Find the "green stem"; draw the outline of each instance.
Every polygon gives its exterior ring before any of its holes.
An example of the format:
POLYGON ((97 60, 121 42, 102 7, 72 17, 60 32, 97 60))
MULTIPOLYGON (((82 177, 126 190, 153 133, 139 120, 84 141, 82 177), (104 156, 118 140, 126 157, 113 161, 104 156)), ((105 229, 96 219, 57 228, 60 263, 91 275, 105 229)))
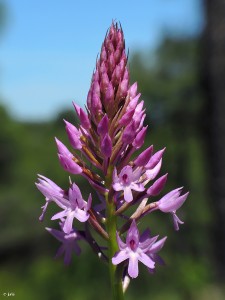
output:
MULTIPOLYGON (((108 241, 108 247, 109 265, 109 269, 111 288, 112 292, 113 300, 124 300, 124 296, 122 286, 122 278, 123 268, 119 268, 112 264, 112 258, 118 249, 118 247, 116 237, 116 220, 117 218, 115 214, 115 209, 116 211, 115 205, 110 192, 106 194, 106 200, 107 206, 106 210, 107 220, 107 229, 109 238, 108 241)), ((111 165, 108 169, 108 173, 106 177, 106 186, 110 189, 112 182, 112 169, 111 165)))

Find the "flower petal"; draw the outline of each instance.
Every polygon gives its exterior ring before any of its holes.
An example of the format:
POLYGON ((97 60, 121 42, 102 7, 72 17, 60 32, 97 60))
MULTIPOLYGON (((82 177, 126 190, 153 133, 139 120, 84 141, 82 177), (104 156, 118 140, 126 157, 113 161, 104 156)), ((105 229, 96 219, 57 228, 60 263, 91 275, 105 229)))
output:
POLYGON ((155 264, 155 263, 149 256, 144 253, 140 253, 138 257, 139 262, 140 261, 149 268, 152 269, 154 268, 155 264))
POLYGON ((179 229, 179 224, 184 224, 184 222, 180 220, 176 214, 175 213, 175 212, 172 213, 173 217, 173 221, 175 230, 178 231, 179 229))
POLYGON ((75 255, 80 255, 81 251, 81 249, 75 241, 74 242, 73 247, 73 251, 77 254, 75 255))
POLYGON ((153 180, 158 174, 161 168, 162 162, 162 158, 157 165, 152 169, 146 170, 146 175, 148 179, 149 180, 153 180))
POLYGON ((132 167, 128 165, 124 167, 123 167, 119 175, 119 178, 122 183, 124 181, 123 177, 124 177, 125 174, 126 176, 128 180, 128 181, 132 181, 133 171, 132 172, 132 167))
POLYGON ((133 220, 127 234, 126 240, 126 244, 128 248, 130 248, 130 244, 132 241, 132 247, 133 249, 131 250, 136 250, 139 244, 139 233, 135 220, 133 220), (134 241, 134 245, 133 243, 134 241))
POLYGON ((74 206, 72 207, 77 207, 77 206, 82 209, 84 207, 85 203, 82 197, 81 191, 80 190, 78 186, 74 183, 73 183, 71 188, 69 190, 69 200, 72 205, 74 206))
POLYGON ((118 182, 114 183, 113 184, 113 188, 115 191, 119 191, 123 190, 123 186, 118 182))
POLYGON ((87 203, 86 210, 87 211, 91 208, 92 200, 92 196, 90 192, 87 203))
POLYGON ((139 248, 142 249, 143 252, 145 252, 149 249, 150 249, 153 244, 155 243, 158 238, 158 236, 154 236, 156 237, 148 238, 144 241, 143 240, 140 244, 139 242, 139 248))
POLYGON ((149 249, 148 253, 155 253, 161 250, 161 249, 164 245, 165 241, 166 241, 167 237, 165 237, 161 239, 152 245, 153 246, 149 249))
POLYGON ((57 258, 61 256, 61 254, 62 256, 65 251, 65 246, 63 243, 58 249, 55 255, 55 258, 57 258))
POLYGON ((129 260, 128 269, 128 273, 131 278, 135 278, 137 277, 139 272, 138 267, 138 260, 137 255, 134 255, 130 256, 129 260))
POLYGON ((88 220, 89 216, 89 214, 85 211, 78 208, 74 211, 74 214, 75 218, 79 220, 81 222, 86 222, 88 220))
POLYGON ((116 233, 117 243, 118 245, 120 250, 124 250, 127 246, 126 243, 123 242, 118 233, 119 232, 116 233))
POLYGON ((124 199, 126 202, 130 202, 134 199, 133 198, 132 192, 130 186, 126 186, 125 188, 124 186, 124 199))
POLYGON ((64 263, 65 265, 69 265, 71 261, 72 255, 72 250, 71 245, 66 245, 65 250, 64 263))
POLYGON ((69 211, 67 214, 67 216, 63 226, 63 231, 67 234, 69 234, 71 232, 72 228, 73 220, 75 216, 75 215, 74 211, 69 211))
POLYGON ((62 218, 67 216, 68 212, 68 210, 63 210, 65 211, 62 211, 58 213, 56 213, 56 214, 52 216, 51 220, 61 219, 62 218))
POLYGON ((161 160, 166 148, 165 148, 161 150, 160 150, 153 155, 150 159, 148 163, 146 164, 145 168, 147 169, 151 169, 155 168, 155 167, 159 162, 161 160))
POLYGON ((113 173, 113 182, 115 183, 119 181, 119 178, 117 174, 117 170, 118 169, 114 168, 113 173))
POLYGON ((45 219, 44 218, 49 202, 51 201, 46 201, 45 205, 40 208, 42 208, 42 212, 39 218, 39 222, 40 220, 41 222, 45 219))
POLYGON ((58 240, 61 242, 65 241, 64 240, 65 233, 62 231, 46 227, 45 229, 51 234, 58 240))
POLYGON ((145 229, 144 231, 140 236, 140 241, 141 243, 145 241, 146 239, 150 238, 150 235, 151 233, 149 228, 145 229))
POLYGON ((113 256, 112 261, 113 264, 116 265, 120 263, 129 258, 129 255, 127 251, 123 250, 121 251, 119 251, 113 256))
POLYGON ((130 187, 131 185, 131 189, 135 190, 136 191, 141 192, 145 190, 144 186, 142 185, 144 184, 138 183, 139 184, 135 183, 131 183, 130 187))

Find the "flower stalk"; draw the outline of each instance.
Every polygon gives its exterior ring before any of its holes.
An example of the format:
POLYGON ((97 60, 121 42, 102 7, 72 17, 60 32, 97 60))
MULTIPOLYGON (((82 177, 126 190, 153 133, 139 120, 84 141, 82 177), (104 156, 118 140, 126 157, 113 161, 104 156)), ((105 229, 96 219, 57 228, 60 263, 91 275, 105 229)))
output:
MULTIPOLYGON (((117 227, 117 218, 115 214, 116 208, 113 197, 112 193, 108 192, 106 195, 106 203, 107 231, 109 236, 108 243, 109 270, 110 282, 112 293, 112 299, 115 300, 123 300, 124 298, 122 286, 122 269, 120 273, 116 270, 119 269, 112 263, 112 259, 118 248, 116 237, 117 227)), ((112 166, 109 166, 108 171, 108 173, 106 177, 106 186, 110 191, 110 188, 112 184, 112 166)))

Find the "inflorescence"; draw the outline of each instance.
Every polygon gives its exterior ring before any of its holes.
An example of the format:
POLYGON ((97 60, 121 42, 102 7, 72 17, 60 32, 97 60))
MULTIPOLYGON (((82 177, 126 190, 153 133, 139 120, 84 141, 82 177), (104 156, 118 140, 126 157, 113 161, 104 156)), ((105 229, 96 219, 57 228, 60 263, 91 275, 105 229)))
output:
POLYGON ((83 176, 89 183, 95 192, 85 200, 78 186, 69 179, 69 189, 63 189, 46 177, 39 175, 36 185, 47 201, 42 208, 40 220, 44 219, 47 207, 50 203, 54 203, 61 209, 50 219, 59 221, 59 229, 46 228, 61 244, 56 256, 64 255, 64 263, 69 265, 73 252, 78 255, 81 251, 78 243, 85 241, 89 244, 97 255, 106 262, 123 266, 124 278, 128 276, 135 279, 138 275, 138 262, 145 264, 150 272, 154 271, 156 263, 164 263, 157 253, 165 244, 166 236, 158 240, 158 236, 152 236, 147 228, 140 236, 138 228, 138 224, 141 219, 156 210, 172 215, 175 229, 179 230, 179 224, 184 224, 175 213, 186 200, 188 193, 182 194, 182 188, 175 189, 168 193, 159 200, 155 201, 154 197, 158 196, 164 187, 167 179, 167 173, 156 180, 161 168, 165 148, 154 153, 152 145, 138 155, 134 153, 143 146, 147 129, 144 125, 145 114, 144 101, 139 100, 141 95, 137 89, 137 83, 130 85, 123 31, 118 24, 113 22, 102 45, 101 52, 96 64, 87 98, 87 105, 85 111, 74 102, 74 107, 80 123, 79 128, 64 119, 67 134, 71 146, 70 150, 60 141, 56 137, 56 142, 60 164, 68 173, 83 176), (114 253, 107 252, 110 244, 110 239, 114 239, 116 244, 114 253), (94 237, 94 230, 102 239, 103 245, 99 245, 94 237), (83 230, 76 229, 76 222, 84 223, 83 230), (113 221, 116 229, 111 231, 113 221), (124 236, 126 232, 126 240, 124 236))

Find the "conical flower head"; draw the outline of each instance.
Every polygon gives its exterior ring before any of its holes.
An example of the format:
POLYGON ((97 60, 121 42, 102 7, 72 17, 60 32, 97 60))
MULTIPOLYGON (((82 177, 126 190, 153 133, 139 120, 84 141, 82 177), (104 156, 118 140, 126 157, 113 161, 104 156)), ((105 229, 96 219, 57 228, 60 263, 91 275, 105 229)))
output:
POLYGON ((88 95, 87 104, 91 114, 92 121, 98 124, 102 117, 104 112, 112 114, 116 111, 121 100, 126 98, 127 93, 129 84, 128 80, 129 78, 129 74, 126 66, 127 62, 127 57, 125 51, 125 45, 123 33, 121 27, 118 26, 118 24, 112 23, 112 24, 106 36, 101 49, 100 57, 96 65, 96 69, 93 75, 92 80, 91 86, 88 95))
MULTIPOLYGON (((96 68, 93 74, 90 88, 87 98, 87 113, 83 113, 88 120, 88 127, 81 122, 81 126, 77 129, 82 134, 78 137, 69 136, 75 146, 84 151, 86 156, 94 158, 91 162, 96 166, 103 169, 105 174, 109 162, 114 164, 122 158, 131 153, 127 146, 135 150, 140 147, 139 144, 143 143, 143 134, 135 140, 139 133, 143 133, 143 123, 145 116, 143 105, 143 101, 138 103, 141 94, 138 94, 137 83, 131 85, 129 81, 129 71, 127 65, 127 55, 125 49, 125 43, 122 29, 118 24, 113 22, 107 33, 101 48, 101 52, 96 64, 96 68)), ((74 106, 79 116, 80 116, 81 109, 74 106)))

